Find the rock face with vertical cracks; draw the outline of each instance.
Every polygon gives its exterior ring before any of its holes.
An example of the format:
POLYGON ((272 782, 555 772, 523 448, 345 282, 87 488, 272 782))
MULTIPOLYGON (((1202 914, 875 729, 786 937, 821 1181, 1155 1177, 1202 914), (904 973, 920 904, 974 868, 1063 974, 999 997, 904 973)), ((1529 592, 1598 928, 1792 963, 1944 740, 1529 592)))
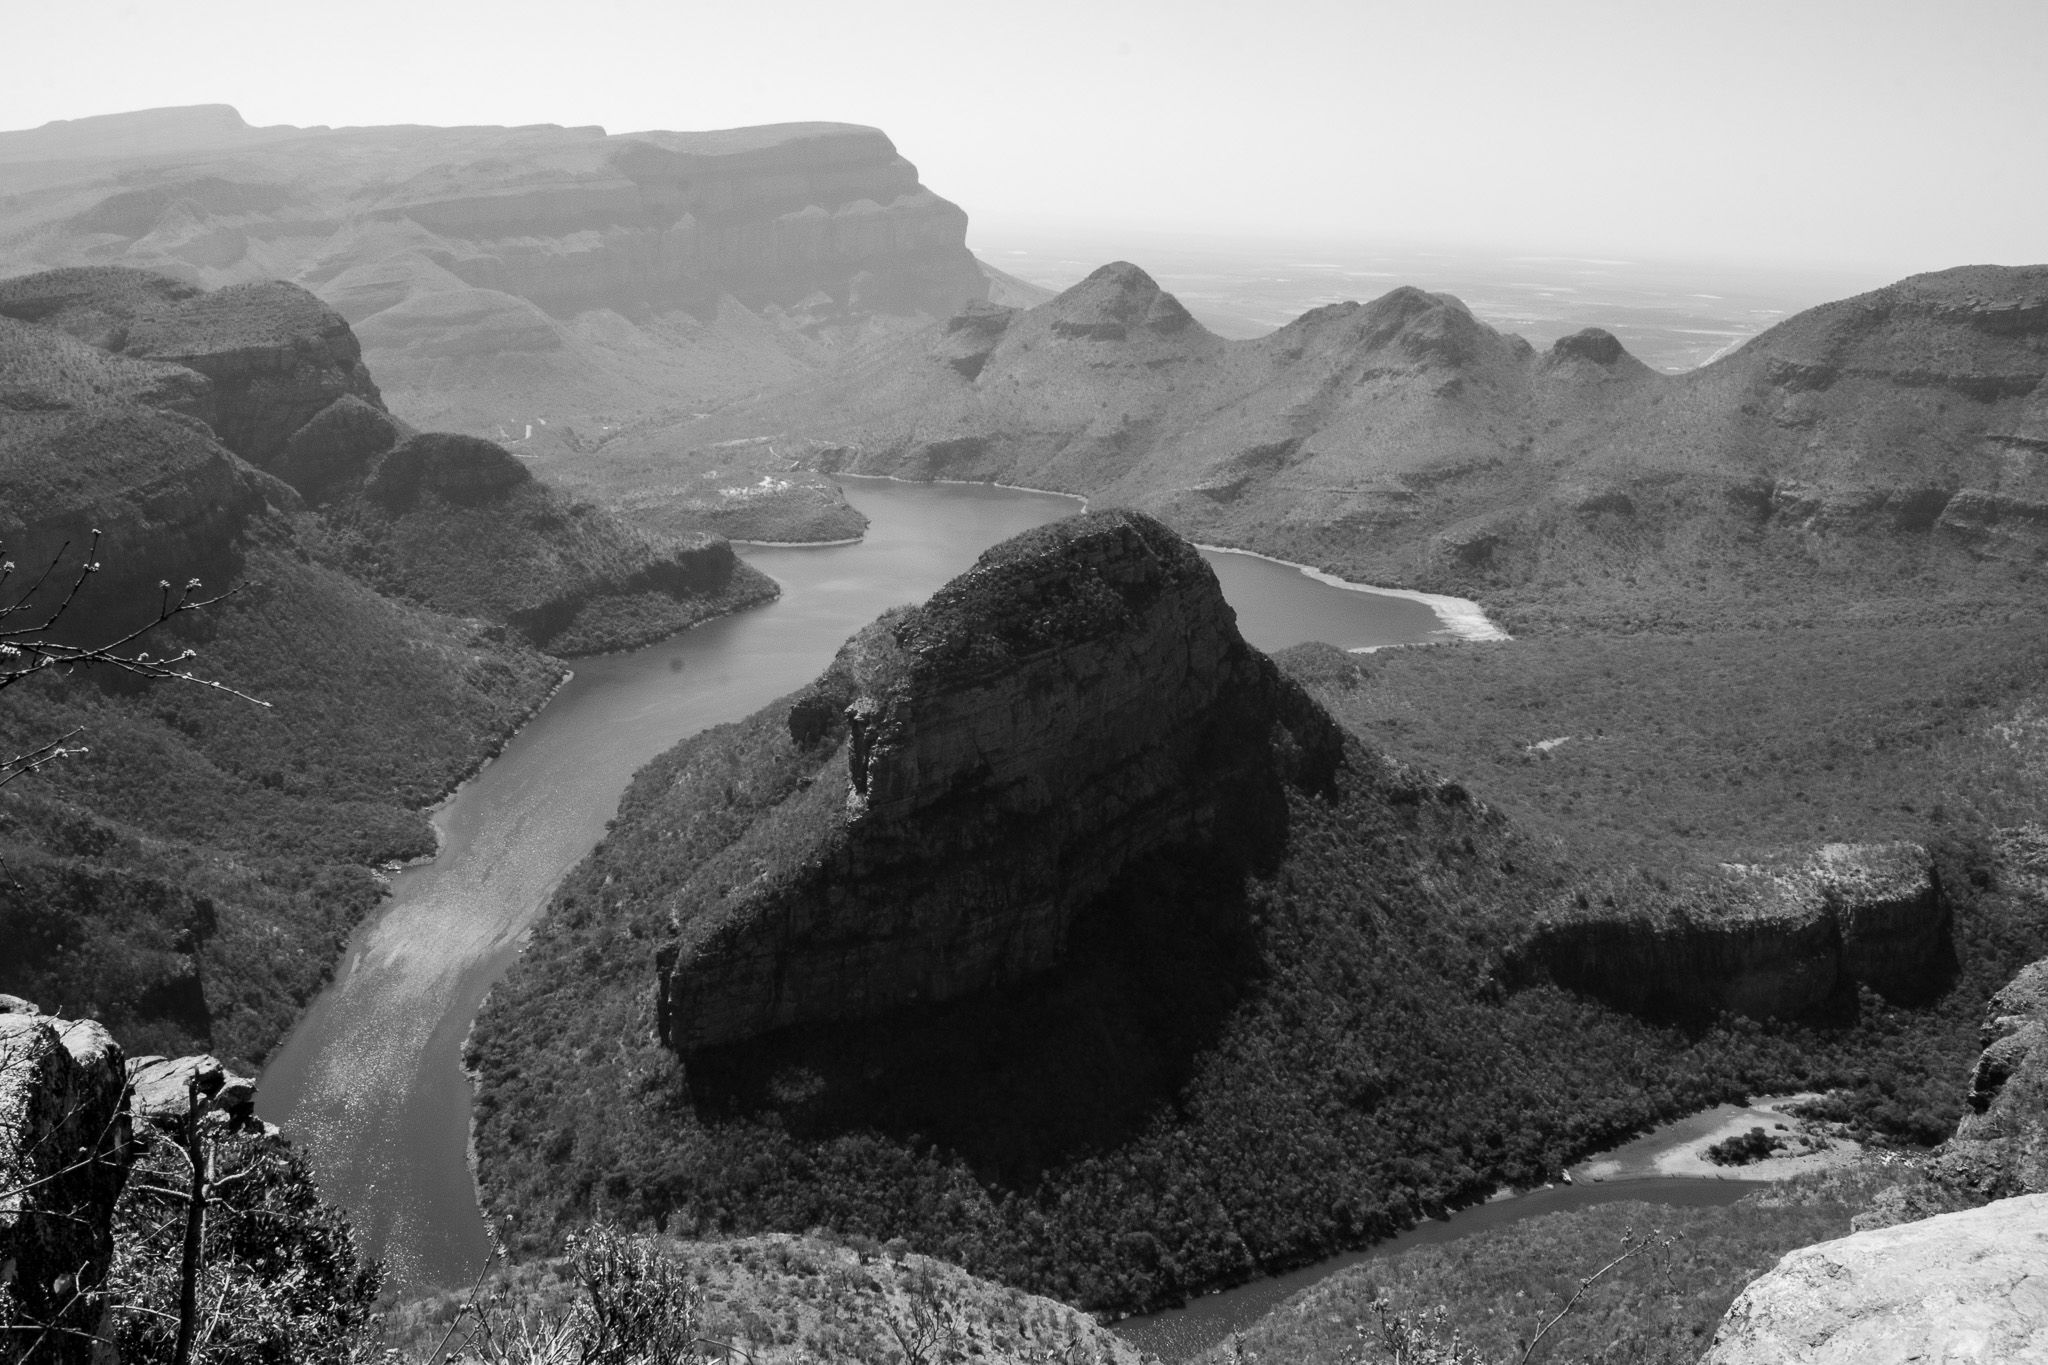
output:
POLYGON ((1920 999, 1938 989, 1953 961, 1947 908, 1926 850, 1911 844, 1856 845, 1830 844, 1796 866, 1734 869, 1728 893, 1717 905, 1642 913, 1583 911, 1555 919, 1537 929, 1514 956, 1509 972, 1523 979, 1544 977, 1631 1009, 1661 1015, 1694 1015, 1726 1010, 1756 1018, 1813 1016, 1853 1005, 1857 986, 1868 985, 1893 999, 1920 999))
POLYGON ((1191 546, 1142 513, 1104 512, 1055 523, 995 547, 923 606, 886 615, 848 642, 827 672, 788 705, 788 732, 815 769, 787 796, 695 871, 673 902, 677 937, 660 955, 660 1025, 665 1042, 685 1054, 793 1025, 870 1016, 905 1004, 964 996, 1044 971, 1060 958, 1073 916, 1136 858, 1228 828, 1239 836, 1281 783, 1326 780, 1343 742, 1336 724, 1241 637, 1213 574, 1191 546))
POLYGON ((89 1361, 111 1352, 110 1302, 103 1289, 113 1258, 112 1215, 128 1169, 129 1129, 122 1050, 99 1023, 47 1017, 14 996, 0 997, 0 1205, 0 1320, 16 1331, 29 1322, 50 1325, 36 1358, 60 1363, 89 1361))

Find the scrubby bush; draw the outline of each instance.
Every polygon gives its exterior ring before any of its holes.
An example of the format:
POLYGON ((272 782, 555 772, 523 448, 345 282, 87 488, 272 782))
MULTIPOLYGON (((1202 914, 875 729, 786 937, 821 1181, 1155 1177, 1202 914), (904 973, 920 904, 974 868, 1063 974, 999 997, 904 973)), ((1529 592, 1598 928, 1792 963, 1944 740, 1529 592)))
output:
POLYGON ((1751 1128, 1745 1133, 1728 1138, 1710 1145, 1705 1149, 1705 1156, 1713 1163, 1725 1166, 1741 1166, 1767 1159, 1786 1147, 1784 1141, 1767 1134, 1761 1126, 1751 1128))

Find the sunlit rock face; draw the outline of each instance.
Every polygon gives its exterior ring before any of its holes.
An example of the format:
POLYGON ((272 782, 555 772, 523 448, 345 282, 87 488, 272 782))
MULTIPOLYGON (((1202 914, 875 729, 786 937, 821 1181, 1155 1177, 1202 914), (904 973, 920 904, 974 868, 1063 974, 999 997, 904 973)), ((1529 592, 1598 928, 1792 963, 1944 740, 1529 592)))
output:
POLYGON ((17 1333, 25 1321, 51 1327, 38 1358, 80 1365, 111 1351, 110 1301, 104 1286, 113 1261, 112 1216, 130 1161, 122 1050, 99 1023, 42 1016, 35 1006, 12 996, 0 996, 0 1190, 7 1192, 0 1204, 0 1315, 17 1333))
POLYGON ((678 937, 662 954, 661 1019, 665 1039, 683 1053, 794 1024, 868 1016, 908 1003, 952 998, 1021 979, 1058 961, 1073 916, 1135 858, 1246 823, 1265 792, 1336 764, 1342 740, 1333 721, 1241 638, 1212 573, 1192 547, 1143 514, 1111 511, 1063 521, 999 545, 922 607, 886 615, 848 642, 828 672, 787 705, 788 738, 811 775, 692 875, 673 901, 678 937))
POLYGON ((2032 1195, 1917 1222, 1869 1231, 1792 1252, 1742 1292, 1718 1329, 1702 1365, 1880 1365, 1912 1361, 2035 1361, 2048 1359, 2048 1289, 2041 1272, 2048 1263, 2048 1195, 2032 1195))

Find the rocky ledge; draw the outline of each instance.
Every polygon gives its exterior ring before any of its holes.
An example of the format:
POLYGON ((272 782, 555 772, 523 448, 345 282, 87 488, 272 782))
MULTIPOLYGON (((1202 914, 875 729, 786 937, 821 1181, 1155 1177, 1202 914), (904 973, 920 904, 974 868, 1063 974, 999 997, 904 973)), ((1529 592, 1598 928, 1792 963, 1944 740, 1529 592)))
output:
POLYGON ((1730 1308, 1702 1365, 1879 1365, 1911 1361, 2040 1361, 2048 1357, 2048 1195, 2033 1195, 1900 1226, 1867 1231, 1792 1252, 1747 1288, 1730 1308))
MULTIPOLYGON (((671 902, 676 939, 660 952, 659 1022, 664 1042, 683 1054, 795 1024, 867 1016, 914 1002, 952 998, 1021 979, 1058 961, 1074 914, 1132 860, 1231 823, 1237 803, 1282 781, 1312 781, 1338 762, 1342 739, 1334 723, 1241 638, 1213 574, 1191 546, 1142 513, 1103 512, 1061 521, 998 545, 921 607, 887 614, 847 643, 824 675, 787 703, 786 750, 768 761, 793 777, 738 836, 700 865, 671 902)), ((681 783, 725 781, 724 773, 685 769, 681 783)))
POLYGON ((45 1359, 85 1362, 111 1341, 111 1303, 102 1290, 113 1261, 113 1208, 126 1179, 131 1150, 122 1050, 99 1023, 43 1017, 35 1006, 12 996, 0 996, 0 1316, 9 1330, 36 1323, 53 1329, 45 1359))
POLYGON ((1726 1010, 1756 1018, 1795 1018, 1853 1007, 1857 986, 1865 984, 1897 1000, 1921 999, 1940 987, 1953 963, 1947 906, 1927 852, 1915 844, 1826 845, 1800 863, 1726 868, 1728 879, 1709 896, 1628 912, 1582 904, 1541 924, 1510 958, 1509 976, 1519 983, 1545 978, 1637 1011, 1667 1016, 1695 1016, 1726 1010))

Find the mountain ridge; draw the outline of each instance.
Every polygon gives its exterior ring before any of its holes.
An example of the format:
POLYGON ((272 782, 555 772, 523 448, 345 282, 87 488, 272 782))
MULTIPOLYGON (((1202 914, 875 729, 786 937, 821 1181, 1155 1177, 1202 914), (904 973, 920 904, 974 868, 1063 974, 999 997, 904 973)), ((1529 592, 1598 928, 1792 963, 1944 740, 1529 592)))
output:
POLYGON ((1556 618, 1719 620, 1756 610, 1766 581, 1799 581, 1802 591, 1840 598, 1877 580, 1879 597, 1997 597, 2030 573, 2044 524, 2035 454, 2047 428, 2040 381, 2048 371, 2048 267, 1966 267, 1919 276, 1794 316, 1702 369, 1670 377, 1650 370, 1598 328, 1567 336, 1543 353, 1479 321, 1456 299, 1403 286, 1372 301, 1319 307, 1262 339, 1226 342, 1196 325, 1136 325, 1164 294, 1139 267, 1117 262, 1030 311, 975 306, 934 327, 851 358, 839 371, 699 417, 627 430, 607 447, 624 460, 663 450, 686 467, 720 444, 772 430, 794 469, 992 481, 1058 489, 1155 512, 1184 532, 1373 582, 1483 597, 1533 626, 1556 618))

